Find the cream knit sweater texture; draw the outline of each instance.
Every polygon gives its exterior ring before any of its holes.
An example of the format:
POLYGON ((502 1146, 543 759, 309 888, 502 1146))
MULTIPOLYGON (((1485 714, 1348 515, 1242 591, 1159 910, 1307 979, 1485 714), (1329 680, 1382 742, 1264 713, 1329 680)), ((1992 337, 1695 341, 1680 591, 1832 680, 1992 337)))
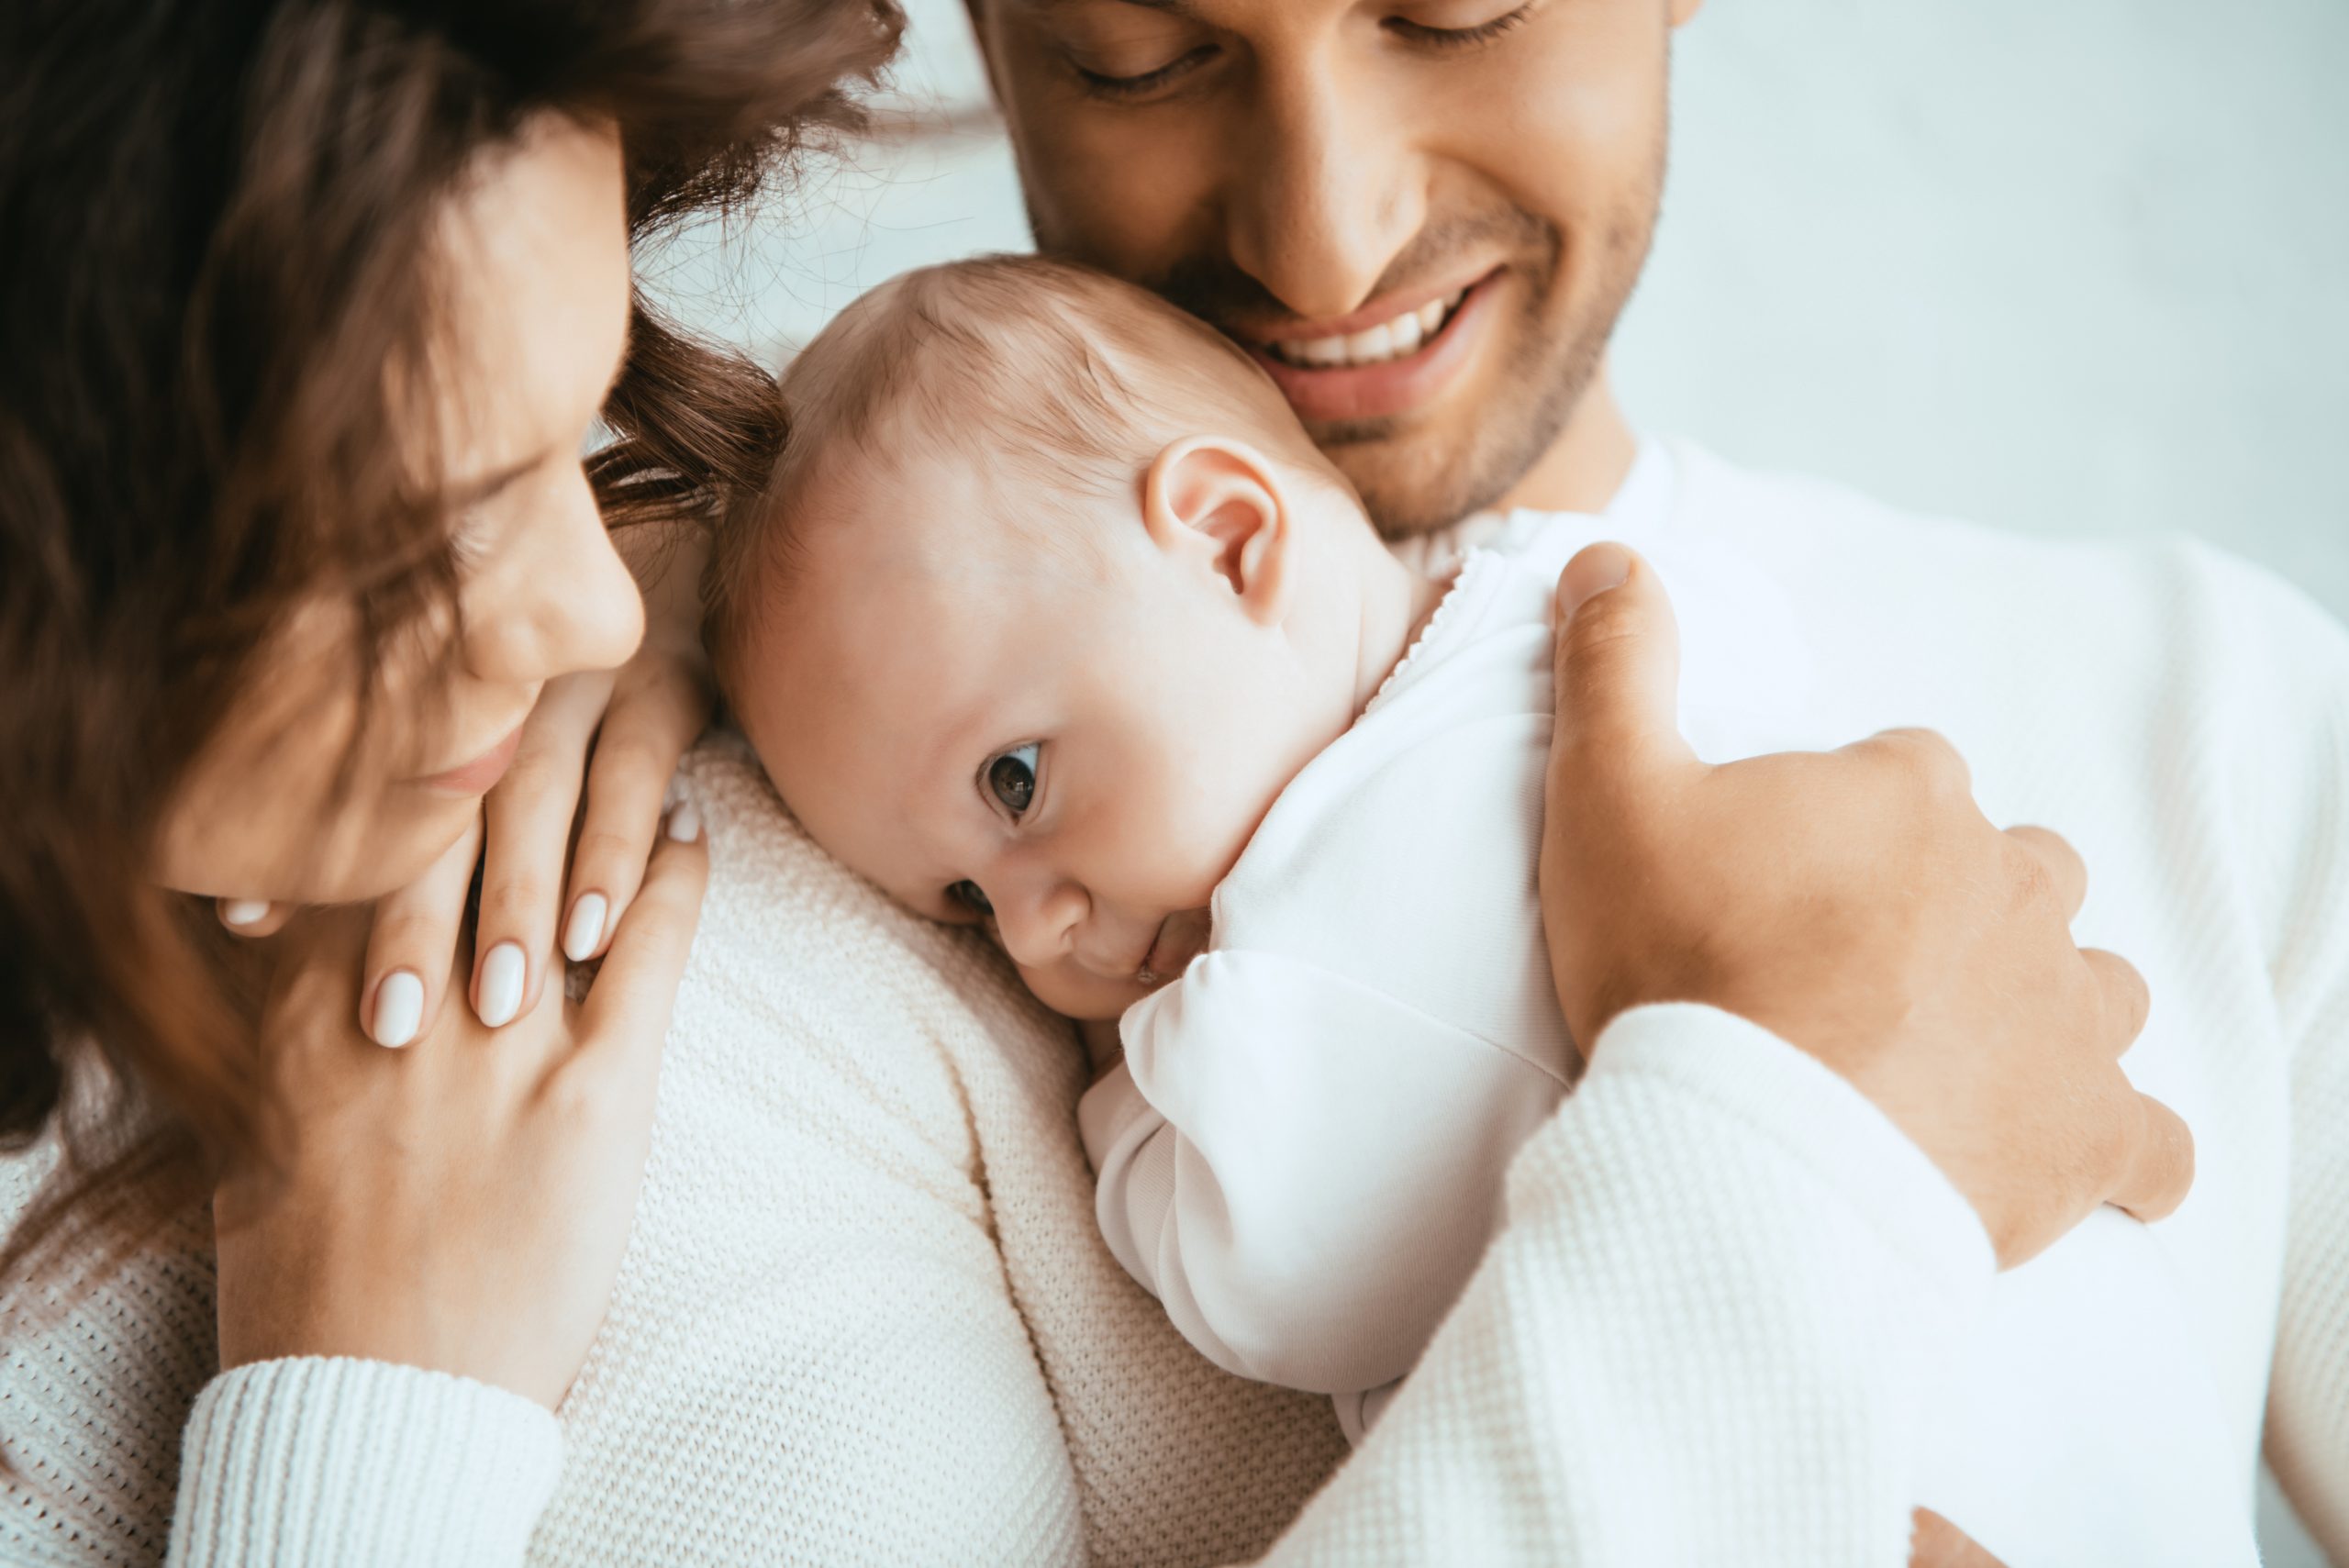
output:
MULTIPOLYGON (((559 1415, 461 1378, 364 1362, 287 1360, 215 1375, 210 1251, 195 1218, 67 1312, 0 1345, 0 1562, 14 1563, 1072 1563, 1329 1562, 1899 1564, 1914 1472, 1933 1418, 1934 1373, 1979 1325, 1990 1256, 1972 1213, 1921 1154, 1840 1079, 1742 1020, 1690 1005, 1639 1008, 1609 1027, 1584 1084, 1514 1162, 1502 1235, 1380 1427, 1348 1462, 1324 1402, 1229 1378, 1189 1350, 1099 1242, 1073 1112, 1085 1076, 1080 1051, 975 940, 902 914, 811 847, 736 743, 716 740, 689 768, 712 833, 713 879, 665 1053, 645 1189, 606 1327, 559 1415)), ((1670 525, 1688 545, 1730 528, 1790 583, 1820 662, 1820 722, 1853 737, 1889 723, 1932 723, 1958 742, 1993 819, 2045 821, 2079 845, 2094 878, 2080 938, 2126 952, 2152 982, 2155 1015, 2128 1067, 2195 1126, 2200 1176, 2185 1209, 2154 1229, 2193 1302, 2245 1501, 2261 1438, 2290 1496, 2337 1560, 2349 1549, 2349 638, 2289 589, 2199 548, 2044 545, 1904 517, 1831 487, 1743 473, 1682 446, 1670 525)), ((0 1212, 17 1213, 46 1166, 39 1151, 6 1167, 0 1212)))

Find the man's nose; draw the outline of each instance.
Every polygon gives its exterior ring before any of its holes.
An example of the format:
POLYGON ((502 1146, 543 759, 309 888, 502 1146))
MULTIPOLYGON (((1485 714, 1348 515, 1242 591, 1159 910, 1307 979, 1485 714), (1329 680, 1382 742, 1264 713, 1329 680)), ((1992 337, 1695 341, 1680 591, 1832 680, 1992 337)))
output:
POLYGON ((1384 98, 1385 79, 1351 62, 1323 58, 1321 48, 1262 61, 1255 115, 1235 117, 1235 133, 1247 138, 1246 151, 1232 159, 1233 182, 1226 199, 1227 242, 1232 261, 1307 321, 1333 319, 1360 308, 1395 258, 1426 221, 1426 174, 1423 160, 1400 128, 1411 118, 1384 98))
POLYGON ((992 893, 997 933, 1008 954, 1019 965, 1041 968, 1056 962, 1073 951, 1074 934, 1089 911, 1090 900, 1083 888, 1072 881, 1052 874, 1019 876, 1000 898, 992 893))
POLYGON ((613 546, 584 473, 577 473, 540 504, 545 508, 517 531, 511 546, 466 584, 462 595, 464 662, 477 679, 500 682, 544 681, 573 673, 617 668, 632 657, 644 633, 642 593, 613 546))

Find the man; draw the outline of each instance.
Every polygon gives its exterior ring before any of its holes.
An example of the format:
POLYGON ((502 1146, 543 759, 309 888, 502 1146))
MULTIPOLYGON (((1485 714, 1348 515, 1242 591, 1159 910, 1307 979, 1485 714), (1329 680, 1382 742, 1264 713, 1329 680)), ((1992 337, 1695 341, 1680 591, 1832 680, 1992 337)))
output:
MULTIPOLYGON (((2129 1071, 2196 1129, 2202 1169, 2194 1198, 2151 1235, 2185 1289, 2230 1474, 2249 1476, 2261 1439, 2299 1508, 2336 1559, 2349 1551, 2349 639, 2293 594, 2207 553, 2047 548, 1906 517, 1831 488, 1739 473, 1692 449, 1639 442, 1609 387, 1606 346, 1647 254, 1664 177, 1671 39, 1699 0, 970 0, 1040 244, 1147 284, 1220 327, 1258 358, 1394 539, 1432 561, 1457 544, 1443 532, 1483 507, 1607 510, 1627 531, 1666 527, 1751 555, 1785 584, 1809 657, 1762 672, 1846 737, 1893 723, 1930 722, 1954 739, 1993 817, 2049 821, 2080 845, 2105 896, 2086 910, 2087 933, 2130 955, 2149 978, 2158 1010, 2129 1071)), ((1623 817, 1667 859, 1739 853, 1737 836, 1699 840, 1661 803, 1623 817)), ((2123 1402, 2144 1389, 2122 1371, 2095 1397, 2123 1402)), ((1770 1002, 1733 1009, 1771 1023, 1770 1002)))

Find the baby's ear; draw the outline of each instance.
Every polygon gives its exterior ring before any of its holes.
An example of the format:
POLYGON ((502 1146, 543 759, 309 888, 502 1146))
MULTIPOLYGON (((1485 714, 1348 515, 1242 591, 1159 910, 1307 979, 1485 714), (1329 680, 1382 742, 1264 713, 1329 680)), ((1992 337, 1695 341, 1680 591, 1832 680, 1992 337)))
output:
POLYGON ((1174 441, 1153 460, 1143 480, 1143 523, 1153 543, 1179 562, 1208 571, 1224 582, 1251 618, 1267 626, 1276 624, 1286 615, 1293 537, 1284 488, 1273 465, 1251 446, 1221 438, 1194 436, 1174 441))

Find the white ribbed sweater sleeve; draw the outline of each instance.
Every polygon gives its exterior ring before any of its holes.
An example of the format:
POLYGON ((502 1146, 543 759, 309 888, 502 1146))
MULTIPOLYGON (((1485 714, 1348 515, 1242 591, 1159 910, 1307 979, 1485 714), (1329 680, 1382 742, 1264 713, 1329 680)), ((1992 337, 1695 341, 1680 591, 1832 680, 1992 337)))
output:
POLYGON ((1764 1030, 1713 1009, 1677 1004, 1626 1013, 1602 1036, 1584 1085, 1521 1152, 1510 1173, 1508 1224, 1428 1353, 1368 1440, 1265 1561, 1276 1563, 1546 1563, 1604 1568, 1735 1562, 1749 1568, 1891 1568, 1907 1561, 1916 1442, 1927 1375, 1977 1307, 1994 1269, 1989 1241, 1969 1207, 1915 1145, 1840 1077, 1764 1030))
POLYGON ((384 1568, 429 1562, 446 1568, 499 1568, 521 1562, 531 1530, 552 1492, 562 1458, 555 1417, 523 1396, 446 1373, 351 1358, 293 1358, 242 1366, 214 1378, 197 1397, 184 1434, 181 1478, 167 1560, 180 1568, 384 1568))

